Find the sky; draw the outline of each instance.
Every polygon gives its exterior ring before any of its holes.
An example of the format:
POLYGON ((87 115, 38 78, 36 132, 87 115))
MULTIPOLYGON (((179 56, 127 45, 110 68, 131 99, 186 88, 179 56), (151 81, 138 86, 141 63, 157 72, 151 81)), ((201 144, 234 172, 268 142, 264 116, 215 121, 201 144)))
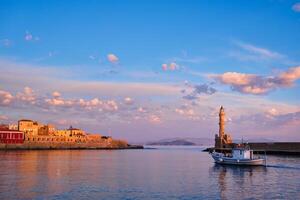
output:
POLYGON ((90 133, 97 133, 127 140, 131 142, 142 142, 174 137, 214 138, 214 134, 218 133, 218 112, 221 105, 225 106, 226 118, 226 131, 235 139, 254 139, 265 138, 278 141, 300 141, 300 1, 277 0, 227 1, 206 0, 201 1, 181 0, 140 1, 136 0, 68 1, 0 1, 0 123, 15 123, 22 118, 37 120, 45 124, 50 123, 60 128, 67 128, 71 125, 85 130, 90 133))

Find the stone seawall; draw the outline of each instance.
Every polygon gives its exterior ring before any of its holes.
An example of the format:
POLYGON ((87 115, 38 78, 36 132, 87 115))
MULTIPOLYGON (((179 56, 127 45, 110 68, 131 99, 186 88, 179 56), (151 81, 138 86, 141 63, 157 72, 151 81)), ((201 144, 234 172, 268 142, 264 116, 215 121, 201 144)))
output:
MULTIPOLYGON (((256 153, 262 153, 266 152, 268 154, 295 155, 300 156, 300 142, 275 142, 273 143, 248 143, 248 144, 252 150, 256 153)), ((208 148, 203 151, 206 151, 211 152, 215 150, 215 151, 220 152, 231 152, 231 149, 237 144, 228 144, 226 148, 222 148, 222 149, 219 148, 215 149, 214 147, 208 148)))
POLYGON ((66 137, 50 136, 39 136, 29 137, 25 136, 23 144, 6 144, 0 143, 0 149, 2 150, 25 149, 29 150, 30 149, 117 149, 134 148, 129 145, 126 141, 120 140, 115 140, 111 138, 95 138, 97 139, 91 138, 66 137))
POLYGON ((261 152, 265 151, 270 154, 272 153, 277 154, 295 154, 300 155, 300 142, 276 142, 272 143, 249 143, 250 148, 257 152, 261 152))

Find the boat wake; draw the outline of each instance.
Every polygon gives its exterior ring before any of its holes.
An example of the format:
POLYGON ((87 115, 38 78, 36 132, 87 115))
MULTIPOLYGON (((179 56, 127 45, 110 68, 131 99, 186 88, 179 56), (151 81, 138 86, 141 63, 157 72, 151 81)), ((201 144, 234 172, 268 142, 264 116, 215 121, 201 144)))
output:
POLYGON ((268 165, 267 163, 266 167, 269 168, 274 168, 285 169, 289 169, 300 170, 300 167, 296 167, 283 165, 268 165))

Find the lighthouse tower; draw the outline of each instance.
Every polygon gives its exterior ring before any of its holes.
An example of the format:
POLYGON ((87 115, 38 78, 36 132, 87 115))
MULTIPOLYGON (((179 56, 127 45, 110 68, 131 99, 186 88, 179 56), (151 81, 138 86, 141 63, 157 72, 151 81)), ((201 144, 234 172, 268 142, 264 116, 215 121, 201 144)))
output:
POLYGON ((221 106, 219 113, 219 137, 222 138, 224 137, 225 133, 225 112, 223 106, 221 106))
POLYGON ((222 105, 219 112, 219 134, 216 134, 215 137, 215 148, 226 148, 228 144, 231 144, 232 142, 231 136, 230 135, 225 133, 225 111, 222 105))

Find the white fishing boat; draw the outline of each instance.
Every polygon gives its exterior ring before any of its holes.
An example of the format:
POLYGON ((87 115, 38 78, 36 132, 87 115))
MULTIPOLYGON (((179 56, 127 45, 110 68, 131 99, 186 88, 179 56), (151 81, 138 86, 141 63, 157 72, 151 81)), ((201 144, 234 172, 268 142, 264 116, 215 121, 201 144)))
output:
POLYGON ((259 157, 255 158, 253 154, 253 150, 251 150, 248 148, 242 147, 238 147, 240 148, 233 148, 231 153, 229 154, 220 153, 216 152, 212 152, 211 154, 216 163, 220 164, 237 165, 257 166, 266 166, 266 156, 262 157, 259 157))

